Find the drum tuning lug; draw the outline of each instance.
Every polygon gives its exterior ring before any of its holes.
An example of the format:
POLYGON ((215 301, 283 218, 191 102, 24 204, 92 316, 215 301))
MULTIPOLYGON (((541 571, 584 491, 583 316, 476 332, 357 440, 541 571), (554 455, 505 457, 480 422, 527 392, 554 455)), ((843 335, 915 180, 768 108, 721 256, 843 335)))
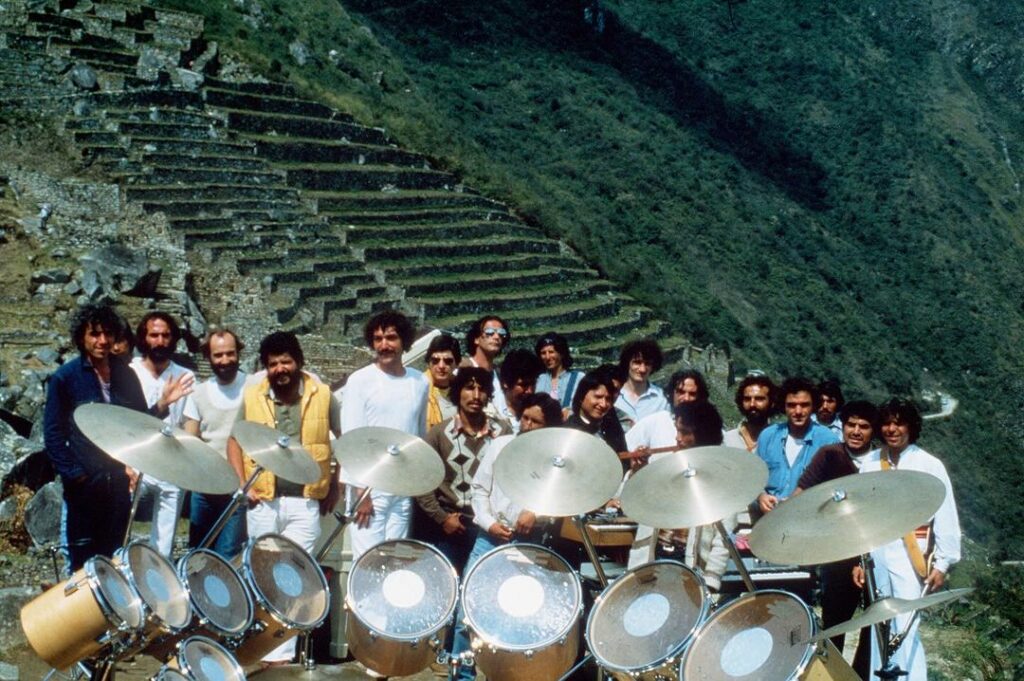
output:
POLYGON ((378 640, 378 636, 376 632, 370 630, 368 633, 370 640, 374 642, 378 640))
POLYGON ((526 650, 524 654, 527 659, 532 659, 533 655, 534 657, 535 651, 531 649, 530 650, 526 650))
POLYGON ((436 650, 441 647, 441 640, 435 636, 428 640, 428 644, 432 649, 436 650))
POLYGON ((64 595, 68 596, 76 592, 81 586, 82 581, 70 581, 70 579, 64 588, 64 595))
POLYGON ((471 669, 475 667, 475 653, 472 651, 465 651, 459 654, 459 662, 460 666, 466 668, 471 669))

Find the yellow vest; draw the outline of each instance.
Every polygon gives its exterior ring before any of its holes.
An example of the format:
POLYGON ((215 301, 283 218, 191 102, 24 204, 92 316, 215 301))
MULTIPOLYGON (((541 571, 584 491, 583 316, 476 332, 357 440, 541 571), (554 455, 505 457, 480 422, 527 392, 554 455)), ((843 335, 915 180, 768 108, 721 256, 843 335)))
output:
MULTIPOLYGON (((329 492, 331 451, 330 444, 330 390, 316 380, 303 374, 303 390, 300 415, 301 420, 300 437, 302 446, 311 454, 321 468, 321 479, 315 483, 304 486, 303 497, 313 499, 324 499, 329 492)), ((244 414, 245 420, 276 428, 274 401, 269 396, 269 380, 265 378, 258 383, 248 386, 244 392, 244 414)), ((261 500, 273 500, 277 476, 265 469, 257 478, 252 489, 261 500)), ((249 456, 243 456, 246 480, 251 476, 257 465, 249 456)))

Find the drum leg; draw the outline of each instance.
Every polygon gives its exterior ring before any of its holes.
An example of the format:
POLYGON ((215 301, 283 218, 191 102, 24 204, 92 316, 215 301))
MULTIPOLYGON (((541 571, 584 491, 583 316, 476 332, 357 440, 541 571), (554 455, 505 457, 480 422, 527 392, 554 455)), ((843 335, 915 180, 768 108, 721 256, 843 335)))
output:
MULTIPOLYGON (((592 653, 587 653, 579 662, 567 671, 564 675, 560 677, 559 681, 566 681, 593 658, 592 653)), ((599 666, 598 668, 598 677, 599 681, 603 678, 603 673, 599 666)))

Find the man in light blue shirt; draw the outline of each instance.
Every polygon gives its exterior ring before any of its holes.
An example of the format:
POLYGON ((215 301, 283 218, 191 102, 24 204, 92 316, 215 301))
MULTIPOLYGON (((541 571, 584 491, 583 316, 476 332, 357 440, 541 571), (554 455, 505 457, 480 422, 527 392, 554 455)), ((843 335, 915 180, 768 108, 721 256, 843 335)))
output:
POLYGON ((768 465, 769 475, 765 490, 758 498, 758 505, 762 513, 768 513, 781 501, 789 497, 795 489, 801 475, 813 456, 821 446, 840 442, 834 433, 826 427, 812 421, 811 417, 818 408, 819 394, 816 385, 804 378, 789 378, 781 385, 780 393, 783 397, 783 406, 787 419, 785 423, 771 425, 764 429, 758 438, 756 453, 768 465))

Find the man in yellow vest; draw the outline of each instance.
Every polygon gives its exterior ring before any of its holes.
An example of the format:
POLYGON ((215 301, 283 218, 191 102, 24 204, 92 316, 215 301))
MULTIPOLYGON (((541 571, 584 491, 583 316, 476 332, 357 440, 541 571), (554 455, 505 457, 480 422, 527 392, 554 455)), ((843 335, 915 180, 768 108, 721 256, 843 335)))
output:
MULTIPOLYGON (((305 356, 294 333, 278 331, 264 337, 259 350, 260 360, 266 371, 266 377, 245 387, 239 419, 267 425, 300 442, 320 465, 322 477, 314 484, 302 485, 277 477, 269 471, 263 471, 249 491, 250 506, 246 519, 250 538, 269 533, 277 533, 295 541, 311 554, 320 533, 319 516, 328 513, 336 503, 339 493, 337 477, 330 472, 331 451, 330 434, 340 435, 339 407, 328 386, 302 371, 305 356)), ((256 469, 256 463, 243 454, 237 442, 231 437, 227 450, 228 458, 243 485, 256 469)), ((290 661, 294 655, 295 638, 268 654, 263 662, 272 664, 290 661)))

